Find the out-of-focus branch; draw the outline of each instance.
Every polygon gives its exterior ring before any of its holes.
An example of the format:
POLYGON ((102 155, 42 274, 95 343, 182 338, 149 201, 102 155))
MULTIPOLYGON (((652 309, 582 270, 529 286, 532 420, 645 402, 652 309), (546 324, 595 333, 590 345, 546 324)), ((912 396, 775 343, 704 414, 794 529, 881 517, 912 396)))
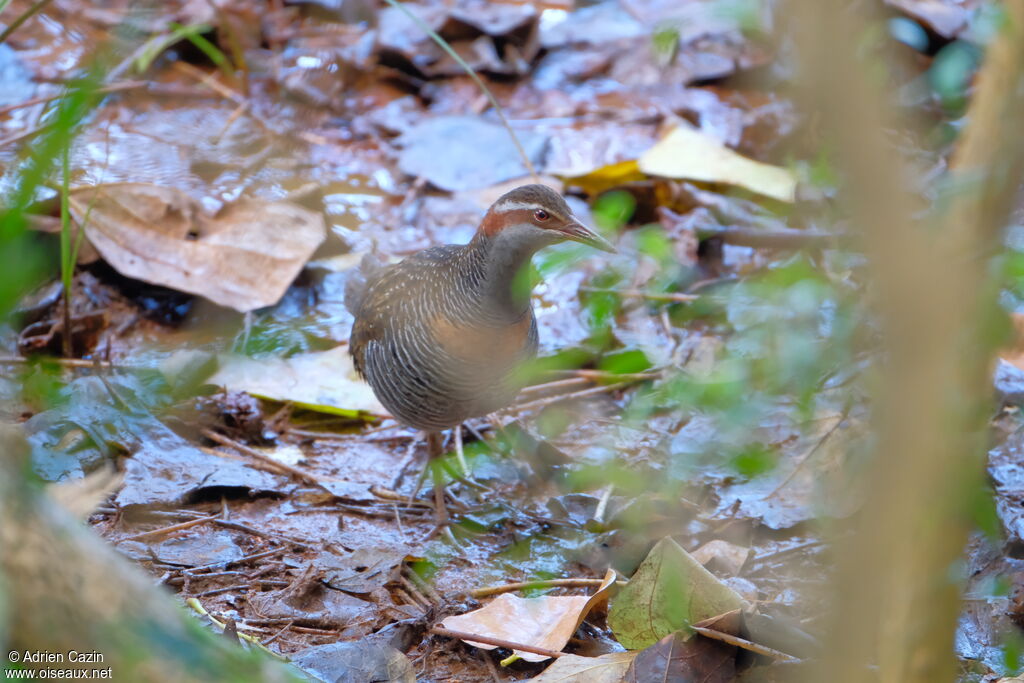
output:
POLYGON ((1022 73, 1024 66, 1024 3, 1006 3, 1011 22, 989 51, 969 114, 969 123, 955 156, 943 203, 927 221, 912 220, 909 176, 896 151, 886 143, 882 132, 904 126, 882 96, 885 74, 882 63, 865 58, 868 18, 858 13, 871 3, 851 4, 837 0, 793 0, 788 12, 797 26, 799 61, 805 89, 804 108, 818 113, 829 141, 834 142, 844 184, 843 199, 871 262, 871 296, 884 333, 885 367, 878 370, 873 405, 874 457, 865 483, 868 494, 855 536, 840 550, 830 646, 822 666, 809 680, 930 682, 953 679, 952 639, 959 607, 959 584, 951 577, 969 531, 969 500, 981 478, 990 366, 995 344, 989 323, 996 307, 987 269, 1020 176, 1020 134, 1015 130, 1024 113, 1022 73))
POLYGON ((134 566, 56 504, 38 488, 24 479, 27 446, 17 427, 0 425, 0 592, 0 606, 6 600, 6 623, 0 623, 0 651, 99 652, 104 656, 103 665, 67 663, 68 668, 110 668, 113 680, 152 681, 287 681, 298 680, 284 666, 258 653, 247 653, 238 646, 205 631, 134 566))

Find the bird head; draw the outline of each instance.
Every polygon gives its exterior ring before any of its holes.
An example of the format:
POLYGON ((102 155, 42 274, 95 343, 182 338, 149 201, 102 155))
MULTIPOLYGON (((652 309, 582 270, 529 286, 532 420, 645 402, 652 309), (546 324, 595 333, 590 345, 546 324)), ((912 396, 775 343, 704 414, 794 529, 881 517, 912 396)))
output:
POLYGON ((574 214, 561 195, 545 185, 531 184, 516 188, 503 195, 490 207, 481 224, 479 232, 488 237, 496 238, 500 236, 533 245, 537 248, 565 241, 575 241, 609 253, 616 253, 615 247, 604 238, 585 226, 574 214))

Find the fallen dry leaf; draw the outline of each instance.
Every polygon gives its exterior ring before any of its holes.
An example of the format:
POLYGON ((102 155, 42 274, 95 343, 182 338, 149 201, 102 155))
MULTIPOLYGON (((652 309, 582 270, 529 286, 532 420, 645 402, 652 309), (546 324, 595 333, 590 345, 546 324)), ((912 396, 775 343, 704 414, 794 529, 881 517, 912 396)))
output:
POLYGON ((730 575, 737 575, 746 561, 750 552, 748 548, 736 545, 720 539, 713 539, 691 553, 692 557, 701 564, 709 568, 713 562, 715 567, 730 575))
POLYGON ((219 372, 209 379, 209 383, 222 386, 231 391, 243 391, 260 398, 291 403, 315 411, 352 417, 368 414, 383 415, 387 412, 376 398, 368 384, 358 378, 346 346, 340 346, 330 350, 296 355, 286 359, 270 358, 255 359, 242 356, 226 356, 221 358, 219 372))
POLYGON ((576 683, 583 680, 589 683, 620 683, 637 653, 633 652, 617 652, 594 657, 585 657, 574 655, 566 655, 555 660, 542 674, 528 680, 534 683, 576 683))
POLYGON ((749 159, 738 154, 711 137, 695 129, 680 126, 642 155, 638 162, 639 169, 646 174, 671 178, 723 183, 740 186, 753 192, 787 202, 795 201, 796 178, 789 170, 749 159))
POLYGON ((143 281, 202 296, 214 302, 244 312, 276 303, 326 235, 322 215, 292 204, 243 198, 223 207, 215 216, 206 215, 197 202, 180 190, 143 183, 116 183, 78 188, 68 194, 74 219, 82 224, 88 214, 86 234, 97 251, 120 273, 143 281))
MULTIPOLYGON (((445 628, 558 651, 562 649, 593 607, 606 599, 615 579, 615 572, 609 569, 598 591, 593 596, 544 596, 533 598, 522 598, 509 594, 503 594, 482 608, 466 614, 447 617, 442 623, 445 628)), ((546 660, 547 656, 522 651, 513 650, 523 660, 536 662, 546 660)), ((495 649, 496 646, 465 639, 463 641, 483 649, 495 649)))
POLYGON ((727 683, 733 680, 735 673, 736 647, 699 636, 687 638, 679 631, 665 637, 636 655, 623 680, 627 683, 645 683, 651 681, 663 681, 667 683, 687 683, 693 681, 704 683, 727 683))

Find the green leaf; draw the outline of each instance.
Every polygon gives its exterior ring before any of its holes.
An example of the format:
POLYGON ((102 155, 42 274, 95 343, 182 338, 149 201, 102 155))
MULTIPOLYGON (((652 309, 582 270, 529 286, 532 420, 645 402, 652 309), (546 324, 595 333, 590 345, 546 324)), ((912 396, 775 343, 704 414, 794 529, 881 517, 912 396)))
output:
POLYGON ((636 199, 632 194, 624 190, 614 190, 603 194, 596 200, 591 210, 597 225, 603 230, 617 230, 623 227, 632 217, 636 208, 636 199))
POLYGON ((651 224, 634 232, 638 251, 652 257, 661 264, 674 261, 673 243, 659 224, 651 224))
POLYGON ((33 359, 19 378, 21 389, 21 400, 36 412, 41 412, 49 408, 58 406, 66 402, 68 398, 62 393, 66 384, 62 378, 64 371, 63 367, 54 360, 43 357, 33 359))
POLYGON ((928 72, 928 77, 933 89, 947 106, 957 106, 963 102, 966 97, 968 87, 981 61, 981 51, 974 45, 961 41, 956 41, 939 49, 928 72))
POLYGON ((614 601, 608 614, 608 622, 619 642, 628 649, 643 649, 653 644, 665 636, 690 624, 742 607, 745 603, 737 593, 717 579, 668 536, 655 545, 628 584, 614 601))
POLYGON ((774 469, 778 460, 778 454, 773 450, 761 444, 753 444, 744 448, 732 458, 731 465, 741 476, 747 479, 755 478, 774 469))
POLYGON ((680 28, 670 23, 664 23, 660 26, 656 27, 651 39, 653 51, 662 59, 662 63, 669 63, 674 59, 679 48, 680 36, 680 28))
POLYGON ((599 363, 599 369, 609 373, 619 375, 624 374, 641 373, 651 368, 652 363, 644 352, 638 349, 633 349, 606 354, 599 363))

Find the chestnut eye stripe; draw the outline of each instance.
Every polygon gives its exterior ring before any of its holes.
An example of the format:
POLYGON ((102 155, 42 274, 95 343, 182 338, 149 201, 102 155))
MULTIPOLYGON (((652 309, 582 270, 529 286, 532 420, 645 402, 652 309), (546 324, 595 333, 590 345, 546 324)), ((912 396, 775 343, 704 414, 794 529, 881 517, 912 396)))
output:
POLYGON ((513 200, 509 200, 495 205, 494 212, 503 214, 515 211, 529 211, 531 215, 539 211, 544 213, 550 218, 556 218, 564 221, 568 220, 567 216, 561 215, 552 207, 532 202, 522 202, 513 200))

